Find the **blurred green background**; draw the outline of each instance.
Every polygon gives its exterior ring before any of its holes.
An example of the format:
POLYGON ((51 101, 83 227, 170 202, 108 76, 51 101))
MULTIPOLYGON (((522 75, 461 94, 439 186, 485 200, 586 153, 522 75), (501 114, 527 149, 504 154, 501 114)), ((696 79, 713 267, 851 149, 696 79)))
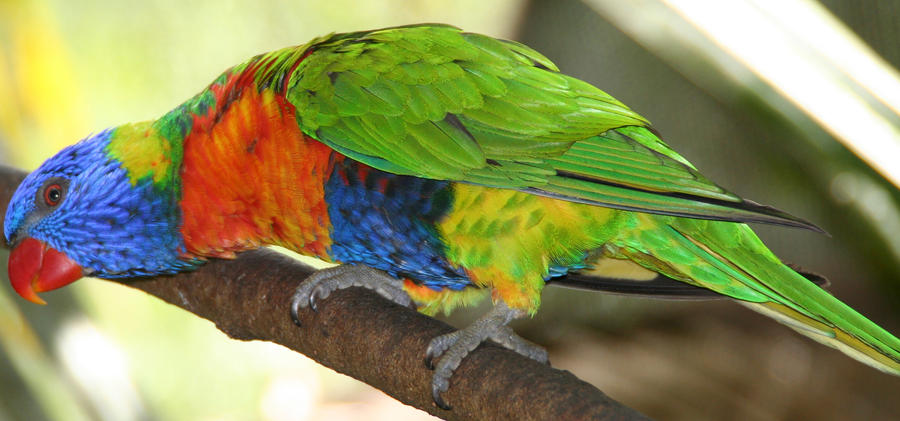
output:
MULTIPOLYGON (((91 133, 125 122, 155 118, 206 86, 221 71, 258 53, 302 42, 320 34, 430 21, 525 42, 554 60, 563 71, 598 85, 652 121, 668 142, 712 179, 742 195, 810 219, 829 231, 830 237, 797 230, 759 226, 756 231, 783 259, 829 277, 832 292, 889 330, 900 333, 900 194, 896 188, 900 144, 899 3, 874 0, 779 1, 747 0, 704 2, 677 0, 329 1, 28 1, 0 0, 0 163, 30 170, 62 147, 91 133)), ((45 296, 51 305, 39 308, 13 296, 10 288, 0 286, 0 420, 296 420, 319 419, 424 419, 428 415, 395 402, 377 391, 273 344, 230 341, 211 324, 136 291, 104 281, 88 280, 45 296)), ((896 419, 900 413, 900 380, 877 372, 730 302, 669 302, 590 294, 548 287, 539 316, 516 326, 524 335, 550 348, 553 365, 570 370, 622 402, 658 419, 896 419)), ((454 315, 449 321, 461 325, 479 314, 478 308, 454 315)))

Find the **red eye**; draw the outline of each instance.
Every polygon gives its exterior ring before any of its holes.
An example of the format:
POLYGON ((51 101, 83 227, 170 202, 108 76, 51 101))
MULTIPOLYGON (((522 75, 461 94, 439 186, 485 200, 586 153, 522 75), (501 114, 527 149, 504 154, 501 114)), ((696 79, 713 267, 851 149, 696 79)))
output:
POLYGON ((62 199, 63 195, 63 191, 62 187, 58 184, 53 184, 46 187, 43 196, 46 204, 50 206, 55 206, 59 204, 62 199))

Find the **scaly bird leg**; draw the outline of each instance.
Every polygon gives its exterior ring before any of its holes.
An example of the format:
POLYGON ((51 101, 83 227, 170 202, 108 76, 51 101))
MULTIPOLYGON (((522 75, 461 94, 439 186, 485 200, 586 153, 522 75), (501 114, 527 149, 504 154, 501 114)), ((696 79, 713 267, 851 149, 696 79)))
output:
MULTIPOLYGON (((489 339, 526 357, 545 363, 549 362, 546 350, 518 336, 507 324, 512 320, 522 318, 527 314, 524 310, 511 309, 501 300, 490 311, 466 328, 433 338, 426 350, 425 362, 429 369, 435 369, 432 381, 433 400, 440 407, 448 410, 452 408, 442 399, 441 394, 449 389, 449 380, 464 358, 485 340, 489 339), (432 364, 437 359, 437 365, 432 364)), ((356 265, 342 265, 317 271, 301 284, 294 293, 291 304, 291 316, 296 324, 300 325, 298 314, 300 310, 308 306, 315 311, 317 307, 317 300, 324 299, 333 291, 356 286, 373 290, 388 299, 403 306, 414 307, 412 300, 403 288, 402 281, 392 277, 381 271, 366 266, 356 265)))
POLYGON ((435 370, 432 382, 433 399, 438 406, 447 410, 452 409, 443 399, 441 394, 449 389, 449 380, 464 358, 486 339, 491 339, 503 346, 525 356, 544 363, 548 362, 547 351, 535 344, 528 342, 514 333, 512 329, 506 326, 512 320, 522 318, 527 314, 524 310, 510 309, 503 301, 499 301, 494 308, 469 326, 451 333, 435 337, 430 343, 426 351, 425 365, 435 370), (438 358, 436 365, 432 365, 434 358, 438 358))
POLYGON ((296 289, 291 302, 291 315, 295 324, 300 325, 298 314, 301 309, 309 306, 313 311, 317 311, 317 300, 326 298, 332 291, 356 286, 366 288, 375 292, 391 301, 406 307, 416 308, 409 296, 403 288, 403 282, 386 274, 382 271, 367 266, 345 264, 320 270, 311 275, 296 289))

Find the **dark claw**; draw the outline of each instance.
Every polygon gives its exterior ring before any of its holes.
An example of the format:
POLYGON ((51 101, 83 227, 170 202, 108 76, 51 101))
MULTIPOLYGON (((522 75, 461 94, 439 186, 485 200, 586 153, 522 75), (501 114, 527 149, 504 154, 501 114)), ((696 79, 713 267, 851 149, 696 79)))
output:
POLYGON ((297 327, 302 327, 302 324, 299 318, 299 299, 295 298, 293 300, 292 298, 290 313, 292 320, 297 327))
POLYGON ((425 366, 430 370, 435 370, 434 359, 441 355, 437 355, 433 342, 428 345, 426 350, 426 354, 424 360, 425 366))
POLYGON ((446 403, 437 389, 433 389, 433 400, 437 407, 444 410, 448 410, 448 411, 452 409, 452 406, 446 403))
POLYGON ((309 299, 309 305, 311 309, 315 312, 319 312, 318 311, 316 300, 316 293, 314 289, 310 294, 309 299))

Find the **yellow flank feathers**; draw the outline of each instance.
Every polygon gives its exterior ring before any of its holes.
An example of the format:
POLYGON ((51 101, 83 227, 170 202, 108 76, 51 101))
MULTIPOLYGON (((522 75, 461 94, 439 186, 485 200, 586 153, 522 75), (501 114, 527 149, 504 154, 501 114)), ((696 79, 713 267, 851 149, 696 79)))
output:
POLYGON ((430 316, 442 311, 447 315, 457 307, 477 304, 489 295, 489 290, 480 288, 465 288, 459 291, 447 289, 438 291, 422 284, 418 284, 408 279, 404 280, 404 289, 409 295, 412 300, 419 305, 418 311, 430 316))
POLYGON ((599 247, 614 235, 627 213, 615 210, 533 195, 512 190, 500 189, 468 184, 456 184, 454 188, 454 202, 449 213, 438 225, 439 235, 447 246, 448 260, 462 265, 477 285, 491 288, 494 300, 501 299, 512 308, 523 309, 533 313, 537 310, 545 278, 551 265, 576 263, 583 259, 584 251, 599 247))

